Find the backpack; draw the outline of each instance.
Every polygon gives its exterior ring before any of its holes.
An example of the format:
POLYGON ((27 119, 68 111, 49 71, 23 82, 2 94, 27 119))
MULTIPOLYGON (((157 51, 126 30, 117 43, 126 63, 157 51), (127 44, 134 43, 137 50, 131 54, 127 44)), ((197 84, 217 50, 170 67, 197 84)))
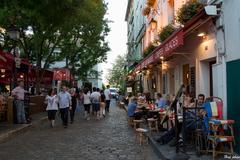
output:
POLYGON ((166 144, 170 142, 175 136, 175 130, 176 129, 172 128, 170 130, 164 133, 161 137, 156 140, 158 142, 161 144, 166 144))

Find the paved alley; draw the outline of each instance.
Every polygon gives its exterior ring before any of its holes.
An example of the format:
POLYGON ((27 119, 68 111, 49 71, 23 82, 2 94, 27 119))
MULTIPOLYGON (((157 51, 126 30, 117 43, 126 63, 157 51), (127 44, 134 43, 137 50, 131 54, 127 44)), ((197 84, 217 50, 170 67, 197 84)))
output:
POLYGON ((150 145, 139 146, 136 140, 132 129, 127 124, 126 115, 125 111, 121 110, 115 106, 115 101, 112 102, 110 110, 110 114, 105 119, 85 121, 81 113, 77 113, 74 124, 69 124, 69 128, 64 129, 59 119, 58 120, 55 128, 51 129, 47 122, 34 128, 23 134, 19 135, 5 143, 0 144, 0 160, 33 160, 37 159, 46 160, 85 160, 153 160, 158 159, 150 145))

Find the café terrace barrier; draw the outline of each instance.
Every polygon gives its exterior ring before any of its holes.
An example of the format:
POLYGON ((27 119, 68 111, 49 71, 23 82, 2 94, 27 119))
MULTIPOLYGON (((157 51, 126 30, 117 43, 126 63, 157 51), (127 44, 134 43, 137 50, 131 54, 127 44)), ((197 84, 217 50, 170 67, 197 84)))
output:
MULTIPOLYGON (((29 107, 29 115, 30 117, 35 114, 42 112, 44 112, 46 108, 46 104, 44 102, 45 96, 30 96, 29 106, 25 106, 25 107, 29 107)), ((13 107, 13 97, 8 97, 7 104, 7 120, 9 124, 12 124, 14 122, 13 107)))

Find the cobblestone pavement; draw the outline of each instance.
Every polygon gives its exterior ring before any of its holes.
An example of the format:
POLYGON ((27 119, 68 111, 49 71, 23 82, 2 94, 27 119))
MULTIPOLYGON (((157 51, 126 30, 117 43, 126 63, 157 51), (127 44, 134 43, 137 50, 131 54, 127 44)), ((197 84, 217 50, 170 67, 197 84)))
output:
POLYGON ((52 129, 47 123, 40 125, 21 135, 19 135, 5 143, 0 144, 0 160, 154 160, 158 159, 150 145, 139 146, 137 142, 132 128, 127 125, 126 115, 125 111, 121 110, 115 106, 114 100, 110 109, 110 114, 105 119, 85 121, 81 113, 77 113, 74 124, 69 124, 69 127, 65 130, 61 124, 60 120, 57 120, 56 126, 52 129))

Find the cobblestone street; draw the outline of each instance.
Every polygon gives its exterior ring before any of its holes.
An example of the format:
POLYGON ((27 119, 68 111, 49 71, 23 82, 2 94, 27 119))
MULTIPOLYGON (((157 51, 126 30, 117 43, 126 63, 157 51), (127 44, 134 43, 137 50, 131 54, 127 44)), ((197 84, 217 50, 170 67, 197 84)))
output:
POLYGON ((64 129, 59 119, 57 120, 56 127, 52 129, 47 122, 34 128, 23 134, 17 136, 5 143, 0 144, 0 160, 31 160, 35 159, 48 160, 76 160, 78 159, 89 160, 153 160, 158 159, 150 145, 139 146, 136 140, 132 129, 127 124, 126 115, 125 111, 121 110, 115 106, 114 100, 110 109, 110 114, 105 119, 85 121, 80 113, 77 113, 74 124, 69 124, 69 128, 64 129))

